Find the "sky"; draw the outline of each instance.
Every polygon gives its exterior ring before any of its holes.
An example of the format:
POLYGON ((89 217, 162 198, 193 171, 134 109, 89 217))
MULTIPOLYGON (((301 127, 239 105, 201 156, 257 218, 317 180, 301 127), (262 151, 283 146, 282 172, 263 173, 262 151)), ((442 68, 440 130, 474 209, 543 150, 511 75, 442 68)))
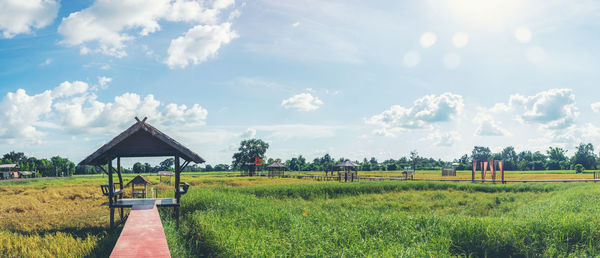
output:
POLYGON ((474 146, 487 146, 496 152, 509 145, 521 150, 544 151, 553 146, 566 148, 572 155, 575 146, 582 142, 600 144, 600 91, 598 84, 600 77, 600 3, 595 1, 517 0, 428 0, 423 1, 277 0, 240 1, 236 0, 98 0, 70 1, 48 0, 0 0, 0 152, 20 151, 32 156, 47 158, 57 155, 79 162, 135 122, 134 117, 148 117, 148 122, 196 152, 211 164, 228 163, 243 139, 260 138, 271 144, 265 156, 286 159, 300 155, 310 160, 328 153, 335 157, 397 159, 416 149, 421 156, 450 160, 471 152, 474 146))

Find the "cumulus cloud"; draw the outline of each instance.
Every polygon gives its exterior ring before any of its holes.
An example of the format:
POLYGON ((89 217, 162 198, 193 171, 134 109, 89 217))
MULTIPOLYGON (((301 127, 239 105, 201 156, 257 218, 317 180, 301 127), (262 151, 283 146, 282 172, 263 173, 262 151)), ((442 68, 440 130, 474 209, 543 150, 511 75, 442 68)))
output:
POLYGON ((282 101, 281 106, 287 109, 295 109, 301 111, 313 111, 319 108, 323 103, 319 98, 314 96, 310 93, 302 93, 293 96, 289 98, 282 101))
POLYGON ((84 82, 78 81, 71 82, 65 81, 53 90, 51 92, 52 98, 70 97, 71 96, 84 93, 88 90, 88 84, 84 82))
POLYGON ((51 24, 57 15, 60 5, 56 0, 19 0, 17 1, 0 1, 0 29, 4 38, 11 38, 18 34, 27 33, 31 33, 33 29, 39 29, 51 24))
POLYGON ((600 128, 590 123, 582 125, 576 125, 560 130, 547 130, 541 140, 546 142, 548 139, 552 139, 552 143, 559 143, 563 145, 563 147, 571 148, 575 146, 580 143, 589 142, 595 142, 600 141, 600 128))
POLYGON ((500 124, 489 115, 481 112, 473 120, 480 124, 476 130, 475 135, 480 136, 510 136, 511 134, 504 128, 500 126, 500 124))
POLYGON ((99 52, 105 54, 118 57, 126 56, 125 46, 127 41, 137 38, 132 32, 144 37, 161 29, 159 21, 164 20, 174 22, 196 22, 212 24, 216 23, 221 12, 234 4, 234 0, 216 0, 209 3, 202 1, 176 0, 96 0, 91 6, 83 10, 71 13, 60 24, 58 31, 64 38, 61 42, 68 45, 81 47, 81 53, 99 52), (97 46, 95 48, 89 49, 88 44, 97 46))
POLYGON ((169 47, 168 52, 169 55, 165 62, 171 68, 186 68, 190 63, 197 64, 203 62, 215 56, 223 45, 227 44, 232 40, 238 37, 237 33, 231 30, 231 23, 225 23, 218 25, 198 25, 187 31, 184 35, 172 40, 169 47))
POLYGON ((147 116, 153 124, 162 125, 180 124, 191 125, 201 125, 205 123, 208 111, 197 104, 191 106, 172 104, 164 104, 155 99, 153 95, 148 95, 144 97, 134 93, 127 93, 114 97, 112 102, 100 102, 87 83, 78 81, 73 82, 64 82, 55 88, 36 95, 28 95, 25 90, 20 89, 15 92, 8 93, 0 103, 1 112, 0 117, 4 122, 0 125, 0 138, 9 139, 29 139, 33 142, 39 141, 46 133, 45 129, 50 128, 67 132, 72 134, 87 133, 112 133, 117 132, 132 124, 132 118, 136 116, 142 117, 147 116))
POLYGON ((437 131, 430 134, 429 134, 427 138, 434 141, 436 146, 445 147, 450 147, 461 139, 460 135, 456 131, 444 132, 437 131))
POLYGON ((575 120, 579 114, 578 110, 575 104, 575 96, 572 89, 551 89, 546 91, 540 92, 535 95, 526 97, 518 94, 510 96, 509 106, 514 109, 524 111, 519 116, 520 120, 526 123, 535 123, 540 124, 549 129, 561 129, 573 125, 575 120))
POLYGON ((9 139, 25 139, 35 143, 39 141, 39 138, 45 134, 37 129, 41 123, 43 118, 49 115, 52 109, 52 92, 48 90, 36 95, 28 95, 25 90, 20 89, 15 92, 9 92, 0 103, 0 119, 3 123, 0 123, 0 138, 9 139))
POLYGON ((391 108, 369 118, 364 121, 368 124, 378 125, 384 128, 407 129, 417 129, 429 127, 435 123, 449 121, 456 115, 461 113, 464 105, 462 96, 451 93, 444 93, 438 96, 434 95, 427 95, 414 101, 413 106, 409 107, 405 107, 398 105, 393 105, 391 108))

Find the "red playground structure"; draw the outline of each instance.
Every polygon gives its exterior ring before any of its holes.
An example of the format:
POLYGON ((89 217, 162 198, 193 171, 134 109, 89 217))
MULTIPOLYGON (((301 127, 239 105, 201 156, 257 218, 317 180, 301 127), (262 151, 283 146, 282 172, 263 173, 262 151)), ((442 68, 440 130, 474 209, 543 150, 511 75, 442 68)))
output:
POLYGON ((504 185, 505 181, 504 178, 503 161, 493 160, 479 161, 481 160, 473 160, 472 176, 472 180, 474 183, 475 179, 475 175, 478 165, 481 172, 481 181, 484 182, 486 181, 486 173, 489 165, 489 168, 492 175, 492 182, 496 182, 496 177, 497 173, 495 172, 499 171, 501 175, 501 180, 504 185))

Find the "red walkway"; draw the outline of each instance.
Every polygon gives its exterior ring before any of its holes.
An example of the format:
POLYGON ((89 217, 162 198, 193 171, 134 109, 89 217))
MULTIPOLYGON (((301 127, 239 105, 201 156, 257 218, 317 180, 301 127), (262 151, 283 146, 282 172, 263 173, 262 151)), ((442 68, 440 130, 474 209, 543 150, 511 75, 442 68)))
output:
POLYGON ((112 252, 110 257, 171 257, 163 228, 156 205, 137 205, 133 206, 125 225, 117 242, 112 252))

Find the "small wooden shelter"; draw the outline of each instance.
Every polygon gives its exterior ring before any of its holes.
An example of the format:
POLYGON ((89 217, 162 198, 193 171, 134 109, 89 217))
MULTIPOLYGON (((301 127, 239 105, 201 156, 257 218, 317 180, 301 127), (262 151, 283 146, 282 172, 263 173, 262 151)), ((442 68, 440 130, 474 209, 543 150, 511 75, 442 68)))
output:
POLYGON ((157 172, 158 177, 159 175, 159 182, 162 182, 162 177, 165 176, 165 177, 168 176, 169 178, 169 184, 171 184, 171 177, 174 176, 174 172, 170 171, 159 171, 160 172, 157 172))
POLYGON ((346 159, 346 160, 342 162, 337 164, 336 166, 338 169, 338 179, 341 183, 343 177, 344 182, 354 182, 355 179, 359 180, 358 179, 358 169, 359 165, 353 162, 348 159, 346 159))
POLYGON ((136 205, 142 205, 151 203, 159 207, 173 207, 175 211, 175 215, 178 220, 181 195, 186 194, 189 184, 180 182, 180 176, 181 172, 190 162, 199 163, 206 161, 200 156, 146 122, 147 117, 140 121, 136 116, 137 122, 79 163, 79 165, 92 165, 101 168, 108 176, 108 184, 101 186, 104 195, 108 197, 109 203, 111 228, 114 223, 114 209, 120 208, 121 219, 123 219, 123 208, 130 208, 136 205), (174 198, 148 199, 122 199, 123 183, 121 172, 121 163, 120 159, 123 157, 164 157, 169 156, 174 157, 175 173, 174 198), (118 183, 113 183, 113 172, 116 172, 118 179, 118 183), (116 159, 117 167, 115 170, 112 163, 116 159), (103 165, 107 165, 108 169, 104 170, 103 165), (185 160, 181 165, 181 159, 185 160))
POLYGON ((142 198, 146 198, 147 196, 148 185, 152 185, 152 183, 146 178, 140 175, 138 175, 135 177, 124 186, 127 187, 131 184, 132 190, 132 198, 136 198, 137 197, 142 198))
POLYGON ((6 179, 19 178, 19 166, 16 164, 0 164, 0 179, 6 179))
POLYGON ((284 176, 284 172, 286 168, 286 166, 278 161, 278 159, 271 164, 266 167, 269 169, 268 176, 271 177, 280 176, 278 177, 284 176))

